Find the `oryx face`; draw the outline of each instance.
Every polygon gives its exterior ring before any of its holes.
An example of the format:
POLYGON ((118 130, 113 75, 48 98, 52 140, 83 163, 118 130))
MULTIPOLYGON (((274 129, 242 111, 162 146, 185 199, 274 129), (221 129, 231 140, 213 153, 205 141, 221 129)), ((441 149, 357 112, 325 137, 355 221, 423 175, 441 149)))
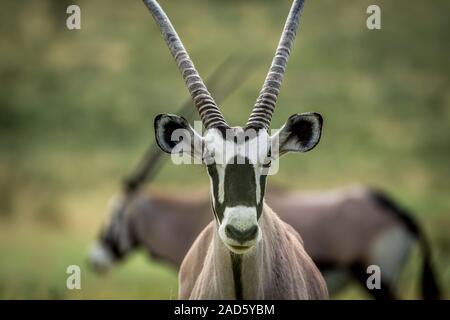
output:
POLYGON ((108 219, 101 231, 97 240, 90 249, 88 259, 88 263, 93 270, 100 273, 108 271, 112 266, 114 264, 122 260, 131 250, 135 248, 136 243, 131 233, 129 222, 126 215, 126 206, 127 204, 124 198, 116 197, 111 200, 109 206, 108 219))
POLYGON ((210 181, 212 204, 215 217, 219 225, 219 235, 226 246, 236 253, 243 252, 252 247, 261 237, 258 220, 261 215, 267 172, 270 165, 270 138, 265 129, 257 130, 250 128, 246 130, 238 127, 223 130, 217 129, 209 129, 205 136, 205 161, 210 181))
POLYGON ((271 165, 281 155, 289 151, 305 152, 313 148, 319 142, 322 122, 321 116, 313 113, 292 116, 281 130, 270 136, 265 128, 241 127, 220 127, 207 129, 203 137, 198 134, 187 122, 184 118, 173 115, 159 115, 155 120, 155 133, 157 141, 162 150, 173 155, 189 155, 198 163, 205 164, 209 177, 213 212, 218 225, 219 235, 225 245, 232 251, 236 253, 244 253, 254 246, 261 237, 259 222, 261 215, 267 176, 271 165))
POLYGON ((155 120, 155 134, 158 144, 167 153, 189 155, 201 163, 206 164, 211 183, 212 206, 219 229, 219 235, 226 246, 235 253, 243 253, 252 247, 262 236, 258 222, 261 216, 267 171, 271 161, 287 151, 305 152, 311 149, 318 143, 321 131, 322 119, 319 114, 311 113, 291 116, 281 130, 271 137, 268 132, 289 57, 292 48, 304 2, 303 0, 294 0, 270 68, 251 114, 245 127, 230 128, 202 80, 170 21, 156 0, 144 0, 162 33, 164 39, 181 72, 206 131, 204 136, 198 135, 185 119, 172 115, 159 115, 155 120))

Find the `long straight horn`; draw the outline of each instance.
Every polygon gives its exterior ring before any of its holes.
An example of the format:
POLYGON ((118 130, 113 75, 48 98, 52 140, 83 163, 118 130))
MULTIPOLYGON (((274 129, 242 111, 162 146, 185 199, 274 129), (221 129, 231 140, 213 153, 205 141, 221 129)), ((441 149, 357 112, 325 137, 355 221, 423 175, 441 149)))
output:
POLYGON ((269 129, 271 120, 277 101, 279 92, 284 75, 288 60, 293 44, 299 24, 299 18, 304 4, 304 0, 294 0, 282 34, 280 41, 270 68, 262 89, 247 123, 247 127, 264 128, 269 129))
POLYGON ((228 126, 223 116, 199 75, 192 61, 184 47, 179 37, 166 14, 160 6, 155 0, 143 0, 154 18, 160 29, 164 39, 172 54, 184 79, 205 128, 219 127, 222 126, 228 127, 228 126))

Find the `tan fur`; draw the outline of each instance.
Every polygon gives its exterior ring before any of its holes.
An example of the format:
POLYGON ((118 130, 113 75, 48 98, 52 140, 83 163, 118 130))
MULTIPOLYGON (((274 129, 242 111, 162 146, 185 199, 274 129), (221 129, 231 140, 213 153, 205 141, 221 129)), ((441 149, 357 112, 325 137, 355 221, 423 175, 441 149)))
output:
POLYGON ((305 242, 305 248, 315 262, 331 262, 337 266, 346 266, 358 261, 370 264, 378 261, 369 261, 369 249, 376 239, 393 226, 399 226, 399 222, 396 216, 380 206, 373 198, 369 189, 362 187, 349 187, 326 191, 316 192, 285 192, 274 197, 269 192, 266 197, 268 202, 280 215, 282 219, 288 223, 301 234, 305 242))
POLYGON ((146 249, 151 256, 161 259, 177 267, 179 267, 189 248, 203 228, 212 220, 211 207, 210 201, 206 189, 199 192, 193 192, 180 195, 174 194, 170 197, 160 192, 144 192, 133 199, 126 212, 132 233, 142 247, 146 249))
MULTIPOLYGON (((280 219, 265 203, 260 220, 262 239, 251 251, 242 255, 242 286, 244 299, 327 299, 328 295, 325 283, 322 276, 304 249, 299 234, 280 219)), ((218 237, 216 223, 212 222, 201 233, 187 254, 181 266, 179 277, 179 299, 235 299, 234 284, 230 254, 218 237)))
POLYGON ((181 265, 179 275, 179 299, 188 299, 197 280, 199 275, 203 268, 204 262, 206 257, 206 253, 212 242, 215 225, 214 220, 208 224, 198 236, 187 253, 181 265))

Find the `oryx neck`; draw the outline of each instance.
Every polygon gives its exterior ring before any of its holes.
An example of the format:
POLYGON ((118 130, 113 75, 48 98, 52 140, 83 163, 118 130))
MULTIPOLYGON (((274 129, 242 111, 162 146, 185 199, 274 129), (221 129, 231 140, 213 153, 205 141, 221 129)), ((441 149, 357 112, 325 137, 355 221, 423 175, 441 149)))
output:
MULTIPOLYGON (((265 231, 262 235, 262 239, 250 251, 243 254, 235 254, 225 247, 216 230, 213 238, 214 256, 215 279, 217 288, 224 298, 233 299, 263 299, 263 278, 267 264, 266 257, 267 248, 265 248, 267 242, 265 238, 265 231)), ((264 224, 264 213, 261 218, 261 223, 264 224)))

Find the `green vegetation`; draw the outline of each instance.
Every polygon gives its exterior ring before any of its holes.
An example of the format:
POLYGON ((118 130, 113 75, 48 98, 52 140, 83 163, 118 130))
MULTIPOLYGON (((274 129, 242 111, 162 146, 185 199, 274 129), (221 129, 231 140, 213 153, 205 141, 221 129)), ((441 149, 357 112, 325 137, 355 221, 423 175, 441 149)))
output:
MULTIPOLYGON (((152 19, 141 1, 30 1, 0 1, 0 274, 0 298, 176 298, 176 273, 163 265, 150 262, 141 253, 106 277, 98 278, 85 268, 86 250, 104 220, 107 200, 117 191, 120 179, 130 171, 153 138, 152 120, 157 113, 174 112, 187 97, 187 91, 152 19), (71 264, 82 265, 82 290, 76 292, 65 289, 65 268, 71 264), (79 32, 65 29, 66 6, 75 2, 81 6, 82 28, 79 32)), ((358 183, 376 186, 387 190, 420 220, 432 241, 433 252, 441 285, 450 298, 450 150, 449 146, 450 122, 450 38, 449 1, 338 1, 316 0, 307 2, 301 28, 288 68, 273 124, 276 129, 294 112, 319 111, 325 120, 321 144, 312 153, 283 157, 279 174, 270 180, 298 189, 323 189, 358 183), (382 30, 369 32, 365 25, 367 5, 378 3, 382 9, 382 30)), ((250 111, 268 68, 291 1, 217 1, 197 0, 175 1, 161 0, 201 73, 205 77, 227 56, 237 50, 251 61, 252 72, 245 82, 223 105, 225 116, 231 124, 243 124, 250 111)), ((200 167, 179 167, 167 164, 154 182, 155 187, 173 190, 186 185, 201 186, 207 181, 200 167)), ((402 297, 416 298, 420 256, 417 252, 400 278, 402 297)), ((366 298, 365 294, 354 286, 338 298, 366 298)))

